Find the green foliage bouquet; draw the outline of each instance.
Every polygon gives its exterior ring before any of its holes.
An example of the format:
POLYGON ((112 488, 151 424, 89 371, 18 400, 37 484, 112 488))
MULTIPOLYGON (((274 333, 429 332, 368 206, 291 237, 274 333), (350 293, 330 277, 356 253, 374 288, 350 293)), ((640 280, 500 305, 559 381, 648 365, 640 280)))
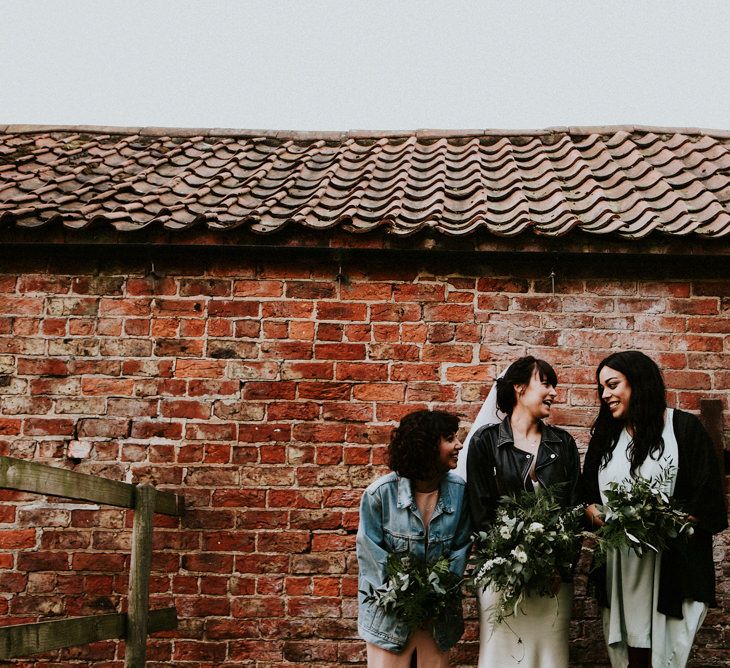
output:
POLYGON ((451 618, 457 618, 462 599, 462 577, 449 570, 449 560, 444 556, 434 562, 427 564, 408 553, 394 553, 389 555, 386 566, 388 578, 383 586, 377 589, 371 587, 364 600, 377 606, 394 615, 408 626, 411 631, 425 626, 431 620, 447 621, 451 618))
POLYGON ((470 582, 482 590, 491 585, 499 595, 499 601, 493 612, 494 621, 499 624, 507 617, 515 614, 526 595, 556 596, 562 577, 569 575, 573 561, 577 555, 580 520, 583 510, 579 507, 564 510, 545 489, 535 493, 521 492, 517 497, 505 496, 500 498, 496 519, 489 531, 477 533, 470 563, 472 568, 470 582))
POLYGON ((679 537, 690 536, 693 532, 692 524, 687 514, 679 509, 675 501, 665 492, 677 468, 667 465, 662 467, 660 475, 652 479, 637 476, 628 481, 610 483, 605 493, 607 501, 606 505, 599 505, 598 509, 602 514, 604 523, 595 533, 597 542, 594 554, 594 568, 605 564, 609 549, 630 548, 638 556, 642 556, 650 550, 657 553, 667 548, 671 542, 679 537))

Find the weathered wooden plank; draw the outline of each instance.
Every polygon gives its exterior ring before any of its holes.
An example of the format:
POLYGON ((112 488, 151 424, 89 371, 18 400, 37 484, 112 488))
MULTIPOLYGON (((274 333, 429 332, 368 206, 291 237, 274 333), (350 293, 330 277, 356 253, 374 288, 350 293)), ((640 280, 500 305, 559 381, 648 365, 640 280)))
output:
MULTIPOLYGON (((22 658, 38 653, 110 639, 123 638, 126 631, 127 615, 123 613, 111 613, 113 614, 80 617, 39 622, 37 623, 0 627, 0 659, 22 658)), ((158 610, 149 611, 148 633, 178 628, 175 607, 158 610)))
POLYGON ((700 418, 705 428, 713 441, 722 476, 724 477, 725 473, 725 449, 723 443, 723 404, 721 400, 717 399, 700 399, 700 418))
POLYGON ((78 500, 83 500, 130 508, 133 507, 133 485, 37 463, 3 456, 0 460, 0 487, 22 491, 53 495, 78 500))
MULTIPOLYGON (((37 463, 4 456, 0 456, 0 488, 31 492, 128 508, 134 507, 134 485, 37 463)), ((155 512, 178 516, 182 514, 184 507, 182 497, 168 492, 158 492, 155 512)))
POLYGON ((142 485, 135 489, 135 504, 128 597, 128 608, 125 657, 125 668, 137 668, 145 665, 146 655, 149 591, 149 575, 152 553, 152 537, 156 490, 152 486, 142 485))

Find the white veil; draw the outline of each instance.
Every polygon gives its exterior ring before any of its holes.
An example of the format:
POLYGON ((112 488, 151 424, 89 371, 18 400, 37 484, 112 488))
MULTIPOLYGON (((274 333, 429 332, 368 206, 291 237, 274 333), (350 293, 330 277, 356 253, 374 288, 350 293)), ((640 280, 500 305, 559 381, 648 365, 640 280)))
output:
MULTIPOLYGON (((454 473, 460 475, 465 481, 467 477, 466 469, 468 448, 471 440, 475 432, 481 427, 486 425, 499 423, 503 420, 498 416, 498 412, 496 399, 497 391, 497 384, 496 378, 469 432, 463 443, 463 448, 459 454, 458 462, 454 473)), ((500 378, 504 375, 504 371, 497 376, 500 378)))

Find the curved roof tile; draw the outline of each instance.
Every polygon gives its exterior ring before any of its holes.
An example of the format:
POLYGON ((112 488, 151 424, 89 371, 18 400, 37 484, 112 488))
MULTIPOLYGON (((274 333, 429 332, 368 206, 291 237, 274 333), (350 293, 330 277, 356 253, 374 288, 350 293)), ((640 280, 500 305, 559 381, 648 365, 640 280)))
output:
POLYGON ((382 226, 393 234, 406 236, 426 227, 451 236, 466 236, 481 230, 503 237, 530 233, 557 238, 578 229, 590 234, 641 238, 653 233, 718 237, 730 235, 730 133, 668 128, 558 128, 540 131, 418 131, 414 133, 289 133, 258 131, 170 130, 155 128, 65 128, 0 125, 0 221, 32 229, 59 223, 72 230, 107 225, 123 233, 155 226, 173 231, 203 225, 222 232, 243 226, 265 235, 292 224, 320 231, 337 226, 348 232, 365 232, 382 226))

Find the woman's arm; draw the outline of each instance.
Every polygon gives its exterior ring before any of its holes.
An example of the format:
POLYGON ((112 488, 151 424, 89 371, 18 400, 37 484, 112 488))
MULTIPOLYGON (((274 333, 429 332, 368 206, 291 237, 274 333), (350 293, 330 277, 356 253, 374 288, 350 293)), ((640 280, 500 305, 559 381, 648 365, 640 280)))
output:
POLYGON ((360 521, 356 541, 356 551, 360 575, 376 590, 387 581, 386 565, 388 553, 385 548, 382 515, 382 500, 377 490, 370 492, 366 490, 363 494, 360 506, 360 521))
POLYGON ((452 545, 452 550, 449 556, 449 569, 458 575, 462 575, 465 569, 467 558, 472 545, 471 537, 472 531, 472 525, 468 505, 468 498, 466 492, 464 500, 457 522, 457 525, 452 545))
POLYGON ((677 499, 684 506, 684 510, 695 520, 698 527, 711 534, 717 533, 728 527, 722 481, 712 440, 697 417, 691 414, 679 412, 678 421, 682 426, 676 435, 680 446, 680 455, 677 488, 680 488, 680 477, 688 486, 682 485, 683 490, 675 489, 675 493, 681 493, 683 498, 677 499))
POLYGON ((474 531, 485 531, 494 519, 498 497, 495 481, 496 472, 493 457, 489 456, 490 444, 480 429, 475 435, 470 445, 467 460, 467 491, 469 511, 474 531))
POLYGON ((577 500, 585 504, 585 516, 590 528, 597 528, 603 525, 603 518, 598 506, 601 502, 600 490, 598 483, 598 472, 600 461, 600 457, 598 445, 593 437, 591 439, 584 460, 583 471, 579 478, 576 492, 577 500))

